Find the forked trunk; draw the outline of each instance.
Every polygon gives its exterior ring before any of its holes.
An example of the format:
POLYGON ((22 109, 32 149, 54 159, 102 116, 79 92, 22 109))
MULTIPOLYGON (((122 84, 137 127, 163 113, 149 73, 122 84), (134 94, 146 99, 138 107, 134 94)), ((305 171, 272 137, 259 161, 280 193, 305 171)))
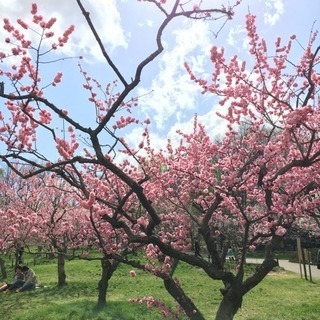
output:
MULTIPOLYGON (((232 320, 237 312, 241 307, 243 298, 245 294, 251 290, 260 283, 273 268, 277 266, 277 261, 273 259, 272 250, 266 251, 266 258, 261 265, 257 266, 254 273, 250 276, 243 282, 240 281, 241 277, 237 279, 235 278, 231 286, 229 283, 224 289, 220 289, 223 295, 223 298, 218 309, 215 320, 232 320)), ((272 246, 278 243, 279 239, 273 239, 272 246)))
POLYGON ((237 290, 231 288, 224 294, 223 299, 220 304, 217 312, 215 320, 232 320, 237 312, 241 306, 243 297, 237 290))
POLYGON ((98 301, 97 306, 98 308, 102 308, 106 305, 107 301, 106 299, 108 286, 110 278, 111 278, 119 263, 115 261, 112 264, 109 260, 105 259, 101 259, 101 265, 102 269, 101 278, 98 285, 98 301))

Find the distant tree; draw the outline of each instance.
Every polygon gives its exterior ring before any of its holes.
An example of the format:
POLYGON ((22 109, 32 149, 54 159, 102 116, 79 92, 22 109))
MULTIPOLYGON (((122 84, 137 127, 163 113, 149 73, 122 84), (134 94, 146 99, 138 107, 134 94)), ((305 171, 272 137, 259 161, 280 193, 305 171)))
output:
MULTIPOLYGON (((64 267, 67 250, 84 245, 85 233, 88 229, 85 225, 85 218, 84 211, 76 202, 71 188, 64 180, 52 178, 50 174, 44 174, 32 177, 26 181, 17 175, 11 170, 6 179, 1 184, 1 190, 5 190, 6 204, 3 210, 3 219, 7 219, 7 224, 3 224, 5 229, 9 231, 4 239, 7 247, 11 240, 13 246, 24 246, 24 250, 28 251, 30 246, 38 245, 42 245, 51 250, 56 250, 58 254, 58 283, 60 287, 66 284, 66 276, 64 267)), ((18 169, 23 172, 22 168, 18 169)))
MULTIPOLYGON (((0 196, 3 200, 2 202, 0 220, 1 220, 0 227, 0 245, 1 251, 8 252, 14 252, 16 259, 16 264, 19 264, 18 253, 19 249, 23 246, 32 243, 33 240, 37 238, 36 231, 34 224, 37 216, 24 204, 16 200, 19 198, 21 189, 23 189, 23 179, 15 175, 12 170, 9 169, 5 171, 3 178, 0 181, 0 196), (18 179, 11 180, 12 174, 18 179)), ((28 193, 31 190, 27 190, 28 193)))

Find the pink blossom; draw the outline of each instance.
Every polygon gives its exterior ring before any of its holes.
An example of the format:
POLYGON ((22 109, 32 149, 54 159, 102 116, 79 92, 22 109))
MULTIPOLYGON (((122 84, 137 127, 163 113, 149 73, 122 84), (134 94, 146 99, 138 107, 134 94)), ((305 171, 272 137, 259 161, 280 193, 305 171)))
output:
POLYGON ((11 24, 9 20, 10 19, 4 18, 3 21, 4 21, 4 25, 3 28, 9 32, 11 32, 15 29, 14 28, 11 24))
POLYGON ((34 15, 37 13, 37 4, 36 3, 32 3, 32 7, 31 14, 34 15))
POLYGON ((135 277, 136 276, 136 272, 133 270, 130 271, 130 276, 133 277, 135 277))
POLYGON ((49 124, 51 122, 52 118, 50 112, 49 112, 45 110, 41 110, 39 114, 40 118, 40 122, 44 123, 45 124, 49 124))
POLYGON ((54 86, 56 86, 56 84, 61 82, 62 74, 63 76, 62 72, 58 72, 55 77, 52 84, 54 86))
POLYGON ((22 47, 25 48, 29 48, 29 47, 31 43, 31 41, 27 40, 29 41, 24 40, 20 43, 22 43, 22 47))
POLYGON ((34 15, 33 20, 34 23, 39 24, 41 21, 42 23, 43 17, 40 15, 34 15))
POLYGON ((19 55, 19 54, 21 50, 19 50, 19 49, 15 47, 11 49, 12 54, 15 55, 19 55))
POLYGON ((275 233, 276 235, 281 237, 285 235, 287 231, 286 229, 281 226, 278 226, 275 233))
POLYGON ((54 36, 54 32, 53 32, 49 31, 51 32, 46 32, 45 35, 47 38, 53 37, 54 36))
POLYGON ((58 19, 54 18, 52 18, 46 23, 45 28, 50 29, 56 21, 58 19))
POLYGON ((69 27, 63 34, 64 37, 68 37, 75 29, 75 26, 74 25, 70 25, 69 27))
POLYGON ((18 19, 17 21, 20 26, 25 29, 28 29, 28 25, 21 19, 18 19))

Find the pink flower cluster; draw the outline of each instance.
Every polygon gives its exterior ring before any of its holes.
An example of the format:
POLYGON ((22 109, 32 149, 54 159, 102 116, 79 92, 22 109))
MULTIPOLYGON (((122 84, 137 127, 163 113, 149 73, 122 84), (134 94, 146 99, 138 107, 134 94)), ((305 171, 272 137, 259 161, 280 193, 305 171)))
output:
POLYGON ((138 299, 130 299, 129 302, 133 303, 146 304, 148 309, 154 308, 158 308, 164 320, 169 319, 180 319, 179 315, 184 314, 183 310, 179 307, 178 307, 174 310, 168 306, 163 302, 162 301, 151 296, 147 297, 145 297, 138 299))
POLYGON ((62 76, 63 75, 62 72, 58 72, 55 77, 52 83, 53 86, 55 86, 59 83, 61 82, 62 76))
POLYGON ((58 38, 58 45, 55 44, 52 45, 52 48, 56 49, 57 47, 58 46, 62 47, 63 46, 68 42, 69 38, 69 37, 73 32, 75 30, 75 26, 73 25, 72 25, 68 27, 66 31, 64 31, 63 36, 58 38))
POLYGON ((132 277, 136 277, 136 272, 133 270, 130 271, 130 276, 132 277))
POLYGON ((72 157, 73 157, 74 153, 78 148, 79 146, 79 142, 76 140, 74 135, 72 135, 72 139, 71 139, 70 143, 64 139, 59 138, 58 136, 56 139, 56 147, 59 153, 64 159, 68 159, 72 157))
POLYGON ((130 116, 126 117, 126 118, 122 116, 121 116, 119 120, 118 121, 117 120, 115 125, 113 125, 113 129, 118 129, 123 128, 132 123, 136 123, 136 125, 140 121, 130 116))

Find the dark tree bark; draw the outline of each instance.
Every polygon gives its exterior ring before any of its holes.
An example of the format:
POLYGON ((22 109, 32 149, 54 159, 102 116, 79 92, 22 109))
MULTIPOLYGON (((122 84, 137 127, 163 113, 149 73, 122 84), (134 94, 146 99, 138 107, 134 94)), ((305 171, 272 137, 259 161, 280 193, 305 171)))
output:
POLYGON ((5 261, 0 257, 0 267, 3 280, 4 279, 8 278, 7 277, 7 273, 5 265, 5 261))
POLYGON ((225 288, 221 290, 223 297, 218 309, 215 320, 232 320, 237 312, 241 307, 243 298, 245 294, 260 283, 273 268, 277 266, 277 261, 273 259, 272 255, 269 256, 270 252, 266 252, 267 257, 261 265, 257 267, 255 273, 243 281, 243 277, 235 277, 232 283, 225 282, 225 288))
POLYGON ((176 301, 177 301, 188 317, 189 319, 194 320, 203 320, 205 319, 201 313, 192 301, 184 292, 180 287, 172 278, 173 277, 168 277, 164 279, 164 284, 166 289, 175 300, 176 301))
POLYGON ((102 259, 101 262, 102 271, 101 278, 98 285, 98 291, 99 289, 97 308, 102 308, 106 305, 107 301, 106 297, 107 295, 107 291, 109 283, 109 281, 112 276, 114 272, 117 268, 119 264, 119 262, 113 260, 113 262, 107 259, 102 259))
POLYGON ((65 265, 65 253, 61 251, 58 251, 58 286, 61 287, 65 286, 67 284, 66 280, 65 265))
POLYGON ((231 287, 223 292, 223 298, 219 306, 218 310, 216 314, 216 320, 232 320, 237 312, 241 307, 243 296, 241 288, 238 287, 240 286, 234 286, 236 287, 231 287))

